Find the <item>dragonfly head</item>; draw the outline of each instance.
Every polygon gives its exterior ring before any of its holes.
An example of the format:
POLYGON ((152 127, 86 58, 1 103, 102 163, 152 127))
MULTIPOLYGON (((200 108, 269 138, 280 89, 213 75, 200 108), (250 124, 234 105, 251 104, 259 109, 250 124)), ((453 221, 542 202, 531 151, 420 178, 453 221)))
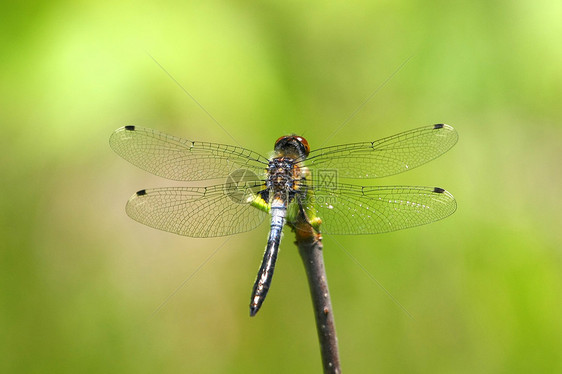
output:
POLYGON ((308 156, 310 151, 310 147, 306 139, 300 136, 294 135, 287 135, 279 138, 275 143, 274 151, 280 156, 284 156, 293 158, 298 159, 304 159, 308 156))

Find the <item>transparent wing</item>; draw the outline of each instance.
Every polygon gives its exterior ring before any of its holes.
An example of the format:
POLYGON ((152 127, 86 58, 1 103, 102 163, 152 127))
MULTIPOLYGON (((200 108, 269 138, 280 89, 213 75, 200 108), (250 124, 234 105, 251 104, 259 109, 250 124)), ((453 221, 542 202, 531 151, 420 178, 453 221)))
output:
POLYGON ((455 129, 449 125, 439 124, 408 131, 372 142, 356 143, 327 147, 312 151, 307 159, 308 166, 317 170, 337 170, 338 177, 347 178, 377 178, 397 174, 419 166, 434 159, 449 150, 458 141, 458 135, 455 129))
POLYGON ((115 131, 110 138, 110 145, 115 152, 128 161, 142 169, 154 174, 171 180, 190 181, 224 178, 237 169, 249 169, 257 175, 262 175, 268 164, 268 160, 259 154, 244 148, 220 144, 194 141, 178 138, 155 130, 133 126, 125 126, 115 131))
POLYGON ((320 229, 322 233, 333 234, 372 234, 388 232, 426 224, 442 219, 452 214, 456 209, 456 203, 454 197, 444 189, 432 187, 386 186, 372 186, 366 187, 344 184, 339 184, 335 189, 319 188, 309 191, 306 210, 322 219, 320 229))
POLYGON ((161 188, 142 190, 138 192, 130 198, 126 206, 127 214, 133 219, 150 227, 190 237, 213 237, 230 235, 251 230, 258 226, 268 214, 248 204, 256 196, 255 192, 262 187, 252 181, 243 185, 239 183, 230 183, 207 187, 189 187, 161 188))

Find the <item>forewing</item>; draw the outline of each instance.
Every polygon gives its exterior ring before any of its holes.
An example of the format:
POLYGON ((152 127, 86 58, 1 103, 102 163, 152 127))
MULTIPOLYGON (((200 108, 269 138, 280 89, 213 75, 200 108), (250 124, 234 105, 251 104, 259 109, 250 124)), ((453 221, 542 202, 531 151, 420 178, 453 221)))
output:
POLYGON ((397 174, 414 168, 434 159, 449 150, 458 141, 458 135, 455 129, 449 125, 439 124, 408 131, 372 142, 355 143, 322 148, 311 152, 307 160, 308 167, 317 171, 325 170, 336 171, 338 176, 344 178, 377 178, 397 174))
POLYGON ((375 234, 399 230, 430 223, 444 218, 452 214, 456 209, 456 203, 454 197, 447 191, 440 188, 430 187, 390 186, 372 186, 366 187, 344 184, 339 184, 336 188, 330 189, 321 188, 315 189, 309 193, 307 206, 305 210, 321 218, 322 222, 320 229, 322 233, 331 234, 375 234))
POLYGON ((127 214, 135 220, 148 226, 181 235, 199 238, 225 236, 252 230, 262 222, 268 214, 250 205, 250 201, 256 197, 255 191, 260 188, 257 184, 248 182, 244 187, 239 184, 225 184, 208 187, 188 187, 160 188, 141 190, 131 197, 126 206, 127 214))
POLYGON ((154 174, 171 180, 190 181, 225 178, 238 169, 250 170, 258 176, 262 174, 267 166, 268 160, 259 154, 244 148, 234 146, 212 143, 192 141, 176 137, 151 129, 134 126, 125 126, 115 131, 110 138, 110 145, 115 152, 128 161, 142 169, 154 174))

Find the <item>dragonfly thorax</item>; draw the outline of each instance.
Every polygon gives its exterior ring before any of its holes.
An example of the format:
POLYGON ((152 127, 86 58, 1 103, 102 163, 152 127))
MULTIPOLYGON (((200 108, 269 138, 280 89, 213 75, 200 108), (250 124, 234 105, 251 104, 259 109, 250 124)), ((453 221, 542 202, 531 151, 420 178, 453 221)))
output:
POLYGON ((299 181, 301 177, 299 168, 294 159, 283 157, 278 157, 269 161, 267 182, 266 185, 269 190, 274 193, 283 192, 290 192, 295 190, 297 181, 299 181))

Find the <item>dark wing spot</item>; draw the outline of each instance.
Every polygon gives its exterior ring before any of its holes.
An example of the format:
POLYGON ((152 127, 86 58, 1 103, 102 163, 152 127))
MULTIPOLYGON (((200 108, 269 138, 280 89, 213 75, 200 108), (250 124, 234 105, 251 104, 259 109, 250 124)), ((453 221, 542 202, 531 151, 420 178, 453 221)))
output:
POLYGON ((433 128, 436 129, 440 129, 444 127, 446 125, 444 124, 435 124, 433 128))
POLYGON ((444 193, 445 191, 445 189, 437 187, 435 187, 433 191, 435 193, 444 193))
POLYGON ((137 196, 141 196, 146 195, 146 190, 145 189, 138 191, 136 194, 137 196))
POLYGON ((124 130, 133 131, 135 130, 135 126, 133 125, 128 125, 124 127, 126 129, 124 130))

